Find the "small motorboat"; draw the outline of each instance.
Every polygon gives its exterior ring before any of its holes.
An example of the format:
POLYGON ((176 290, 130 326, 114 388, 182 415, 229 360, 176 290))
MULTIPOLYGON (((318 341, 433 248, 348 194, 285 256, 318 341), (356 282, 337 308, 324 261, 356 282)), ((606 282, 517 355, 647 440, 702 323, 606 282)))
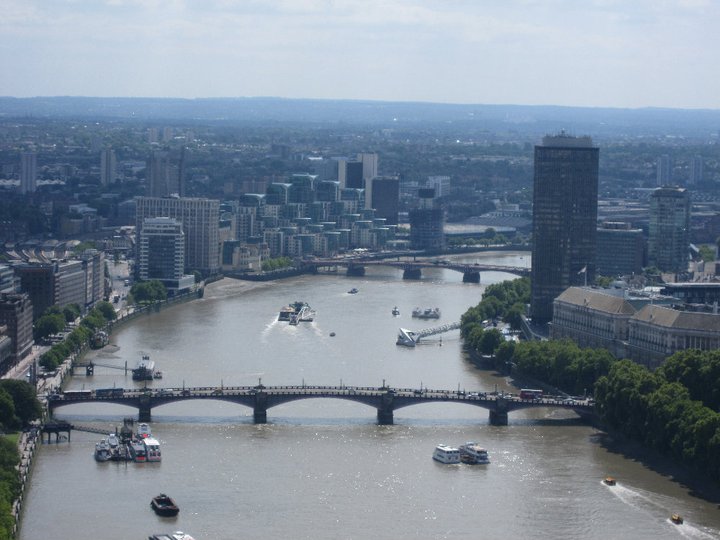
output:
POLYGON ((162 493, 152 499, 150 505, 157 515, 165 517, 170 517, 175 516, 179 513, 179 509, 172 498, 162 493))
POLYGON ((330 332, 329 336, 331 337, 335 337, 336 335, 336 333, 334 332, 330 332))
POLYGON ((616 485, 616 481, 613 477, 607 476, 603 481, 604 484, 610 486, 614 486, 616 485))
POLYGON ((359 292, 357 288, 353 288, 348 291, 348 294, 357 294, 359 292))
POLYGON ((676 513, 671 515, 670 519, 674 524, 678 525, 683 524, 684 521, 681 515, 680 515, 676 513))
POLYGON ((400 315, 400 311, 396 305, 392 310, 392 314, 395 316, 399 316, 400 315))

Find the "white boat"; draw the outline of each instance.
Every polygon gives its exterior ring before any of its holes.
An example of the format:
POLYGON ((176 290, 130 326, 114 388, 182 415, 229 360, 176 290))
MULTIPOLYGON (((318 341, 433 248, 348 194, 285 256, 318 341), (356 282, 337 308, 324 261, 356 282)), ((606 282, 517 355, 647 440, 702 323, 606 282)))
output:
POLYGON ((460 458, 463 463, 474 464, 488 464, 490 462, 487 450, 474 442, 467 442, 459 447, 460 454, 460 458))
POLYGON ((137 436, 142 439, 151 436, 151 429, 148 423, 140 423, 138 426, 137 432, 137 436))
POLYGON ((460 450, 455 447, 451 447, 443 444, 439 444, 435 449, 433 455, 433 459, 441 463, 446 464, 455 464, 460 463, 460 450))
POLYGON ((162 458, 161 453, 159 441, 151 437, 147 437, 142 440, 144 444, 146 452, 146 458, 148 462, 160 462, 162 458))
POLYGON ((96 444, 94 456, 96 461, 100 462, 104 462, 110 460, 111 456, 111 452, 110 447, 106 439, 103 439, 96 444))
POLYGON ((400 328, 398 336, 396 343, 398 345, 409 347, 415 347, 417 342, 415 333, 408 329, 400 328))
POLYGON ((436 319, 440 318, 440 310, 438 307, 432 308, 422 308, 416 307, 412 312, 412 317, 416 318, 425 319, 436 319))

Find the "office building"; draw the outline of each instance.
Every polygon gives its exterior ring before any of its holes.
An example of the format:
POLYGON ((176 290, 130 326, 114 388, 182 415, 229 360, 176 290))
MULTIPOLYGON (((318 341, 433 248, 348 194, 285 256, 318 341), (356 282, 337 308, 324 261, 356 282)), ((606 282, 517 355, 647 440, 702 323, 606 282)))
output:
POLYGON ((644 265, 644 257, 645 239, 642 229, 631 228, 630 223, 620 222, 604 222, 597 230, 596 274, 608 277, 616 277, 641 273, 644 265))
POLYGON ((189 272, 197 270, 206 275, 212 275, 218 272, 220 260, 219 251, 219 201, 201 198, 181 198, 139 197, 137 201, 136 216, 136 237, 139 242, 144 222, 147 218, 164 217, 172 218, 181 221, 186 240, 185 261, 185 267, 189 272))
POLYGON ((703 182, 704 178, 704 162, 702 156, 696 155, 691 159, 690 166, 690 171, 689 184, 694 185, 703 182))
POLYGON ((181 222, 175 219, 166 217, 144 219, 139 239, 138 252, 138 277, 142 280, 160 280, 169 291, 176 291, 190 288, 194 283, 194 276, 184 275, 185 255, 185 235, 181 222))
POLYGON ((28 295, 24 293, 0 293, 0 325, 7 327, 6 334, 12 339, 12 353, 8 361, 14 364, 21 360, 31 352, 33 341, 33 309, 32 304, 28 295))
POLYGON ((37 154, 34 152, 25 152, 21 154, 21 167, 20 190, 23 194, 35 192, 37 181, 37 154))
POLYGON ((444 211, 435 198, 435 193, 433 189, 429 188, 424 188, 419 190, 419 208, 414 209, 409 211, 410 233, 410 241, 412 249, 422 249, 426 250, 443 249, 445 246, 444 223, 444 211))
POLYGON ((375 209, 375 216, 381 218, 385 218, 387 225, 398 225, 398 220, 399 206, 400 182, 398 177, 387 177, 382 176, 374 178, 371 182, 372 186, 372 200, 369 207, 375 209))
POLYGON ((648 247, 648 263, 663 272, 685 272, 688 268, 690 218, 690 198, 689 193, 685 188, 671 187, 663 187, 655 190, 650 198, 650 211, 648 247))
POLYGON ((599 149, 593 146, 590 137, 574 137, 563 134, 556 136, 545 136, 541 145, 535 147, 534 164, 533 221, 533 241, 531 287, 531 316, 535 323, 546 323, 552 319, 553 300, 568 287, 594 281, 595 277, 599 149))

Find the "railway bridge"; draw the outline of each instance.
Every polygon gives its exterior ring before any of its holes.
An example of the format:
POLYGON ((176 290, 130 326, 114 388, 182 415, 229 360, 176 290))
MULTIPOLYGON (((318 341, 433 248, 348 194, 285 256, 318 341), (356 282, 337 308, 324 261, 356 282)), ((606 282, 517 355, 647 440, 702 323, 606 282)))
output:
POLYGON ((297 400, 322 398, 341 399, 362 403, 376 409, 378 424, 393 424, 395 410, 414 405, 425 403, 452 402, 483 408, 489 410, 489 422, 494 425, 507 425, 509 413, 521 409, 541 407, 571 409, 583 418, 594 415, 594 404, 588 400, 548 397, 537 399, 522 399, 514 395, 463 391, 378 387, 330 386, 265 386, 261 384, 254 386, 132 389, 119 389, 85 390, 61 392, 48 397, 48 407, 51 413, 61 407, 81 403, 113 403, 138 408, 138 420, 144 422, 150 421, 153 408, 174 402, 192 400, 217 400, 235 403, 252 408, 254 422, 260 424, 267 422, 267 412, 272 407, 297 400))

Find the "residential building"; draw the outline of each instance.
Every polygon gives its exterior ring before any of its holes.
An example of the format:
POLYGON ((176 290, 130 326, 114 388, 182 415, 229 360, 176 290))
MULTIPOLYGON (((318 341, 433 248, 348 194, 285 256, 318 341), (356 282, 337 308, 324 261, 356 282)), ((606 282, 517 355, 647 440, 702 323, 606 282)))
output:
POLYGON ((593 146, 590 137, 575 137, 561 135, 544 137, 541 145, 535 147, 534 167, 533 218, 533 241, 531 287, 531 315, 534 322, 542 324, 552 320, 553 300, 570 286, 592 282, 595 278, 599 149, 593 146))
POLYGON ((114 183, 117 179, 117 162, 114 150, 111 148, 106 148, 101 153, 100 177, 101 181, 101 185, 106 186, 114 183))
POLYGON ((23 194, 35 192, 37 184, 37 154, 34 152, 25 152, 21 154, 21 165, 20 190, 23 194))
POLYGON ((663 154, 657 159, 656 176, 656 186, 659 187, 670 185, 672 181, 672 171, 673 165, 671 157, 667 154, 663 154))

